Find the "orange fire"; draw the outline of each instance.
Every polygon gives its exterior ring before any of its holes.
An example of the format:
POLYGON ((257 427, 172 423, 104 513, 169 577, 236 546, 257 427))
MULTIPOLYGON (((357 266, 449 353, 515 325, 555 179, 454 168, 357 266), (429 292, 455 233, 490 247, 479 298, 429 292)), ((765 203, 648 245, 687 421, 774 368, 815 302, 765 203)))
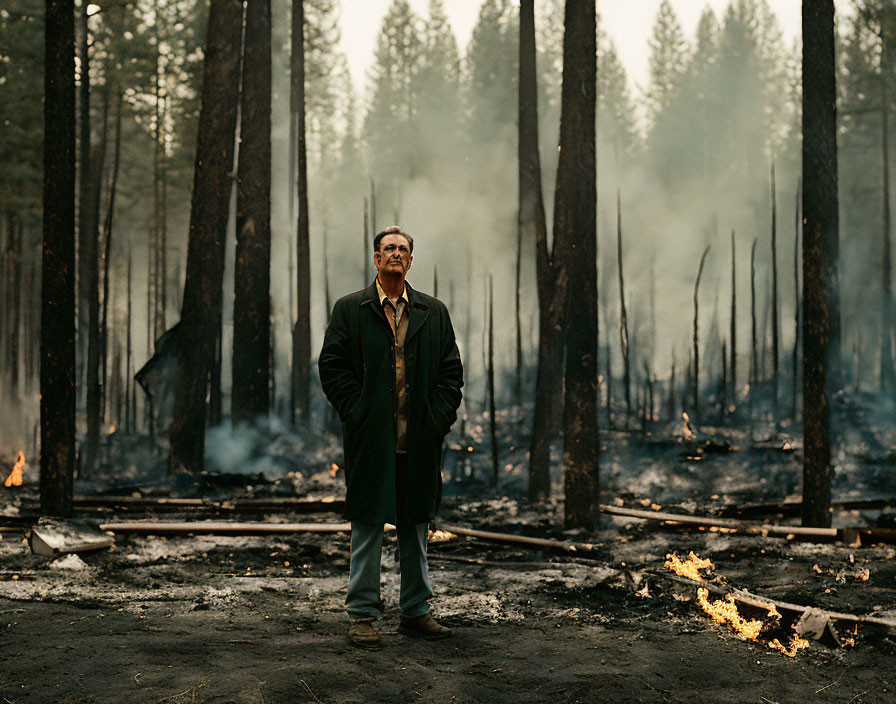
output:
POLYGON ((338 465, 334 463, 331 463, 329 471, 329 473, 331 477, 335 477, 339 470, 340 469, 338 465))
POLYGON ((690 440, 691 439, 695 439, 696 436, 691 425, 689 417, 687 413, 683 411, 682 416, 684 421, 683 432, 685 438, 690 440))
POLYGON ((456 537, 456 534, 446 531, 439 529, 434 531, 432 530, 429 531, 428 538, 429 542, 444 542, 452 539, 456 537))
MULTIPOLYGON (((734 597, 729 594, 723 599, 709 601, 709 590, 704 587, 697 587, 697 601, 701 608, 717 623, 728 626, 741 637, 753 641, 762 642, 770 648, 791 657, 795 657, 798 651, 809 646, 808 641, 795 634, 791 635, 789 644, 785 646, 776 638, 769 641, 759 641, 762 630, 771 619, 780 620, 781 616, 773 604, 766 606, 768 613, 764 620, 748 619, 740 615, 734 597)), ((664 566, 679 575, 697 581, 704 581, 700 570, 714 568, 712 562, 708 559, 698 557, 694 552, 690 552, 687 560, 683 560, 675 554, 669 554, 664 566)))
POLYGON ((117 424, 118 423, 114 422, 108 427, 107 431, 107 435, 111 435, 115 433, 117 428, 117 424))
POLYGON ((671 570, 680 576, 697 581, 703 581, 703 575, 699 574, 701 569, 713 569, 715 565, 707 558, 699 558, 692 550, 688 556, 687 560, 683 560, 675 554, 668 554, 664 567, 671 570))
POLYGON ((18 451, 17 460, 10 475, 5 482, 5 487, 20 486, 23 484, 23 471, 25 464, 25 459, 23 451, 18 451))

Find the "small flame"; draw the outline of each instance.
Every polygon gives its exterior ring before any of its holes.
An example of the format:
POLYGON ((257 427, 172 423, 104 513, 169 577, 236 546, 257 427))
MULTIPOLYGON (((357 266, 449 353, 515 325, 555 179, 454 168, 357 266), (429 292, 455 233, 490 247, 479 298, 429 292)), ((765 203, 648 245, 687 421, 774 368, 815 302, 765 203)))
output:
POLYGON ((755 619, 744 619, 739 613, 731 595, 727 595, 725 600, 708 601, 708 589, 700 586, 697 591, 698 602, 703 609, 715 622, 728 625, 737 633, 750 640, 756 640, 762 630, 763 622, 755 619))
POLYGON ((452 539, 456 537, 456 535, 450 532, 439 529, 435 530, 436 531, 430 530, 428 536, 429 542, 444 542, 452 539))
POLYGON ((20 451, 18 453, 16 462, 10 475, 6 480, 4 485, 5 487, 20 486, 23 484, 23 471, 25 464, 24 452, 20 451))
POLYGON ((703 581, 703 575, 699 574, 701 569, 713 569, 715 565, 707 558, 699 558, 692 550, 688 556, 687 560, 683 560, 673 553, 666 556, 667 560, 663 566, 679 575, 697 581, 703 581))
POLYGON ((114 434, 116 432, 117 424, 116 422, 113 422, 109 427, 106 434, 110 435, 114 434))
POLYGON ((332 462, 329 469, 329 473, 331 477, 335 477, 339 470, 340 469, 338 465, 332 462))
POLYGON ((683 411, 682 413, 682 417, 684 421, 683 432, 684 437, 689 440, 694 439, 696 436, 691 425, 689 417, 687 413, 683 411))

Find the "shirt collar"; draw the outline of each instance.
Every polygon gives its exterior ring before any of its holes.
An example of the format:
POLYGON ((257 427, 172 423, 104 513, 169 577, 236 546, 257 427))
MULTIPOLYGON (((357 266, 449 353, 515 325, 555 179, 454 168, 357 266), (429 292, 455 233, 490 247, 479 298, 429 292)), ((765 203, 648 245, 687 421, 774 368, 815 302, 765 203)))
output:
MULTIPOLYGON (((378 297, 382 306, 388 298, 388 296, 384 291, 380 284, 378 275, 375 280, 378 297)), ((399 301, 403 300, 409 303, 410 299, 407 284, 405 284, 403 291, 399 299, 399 301)))

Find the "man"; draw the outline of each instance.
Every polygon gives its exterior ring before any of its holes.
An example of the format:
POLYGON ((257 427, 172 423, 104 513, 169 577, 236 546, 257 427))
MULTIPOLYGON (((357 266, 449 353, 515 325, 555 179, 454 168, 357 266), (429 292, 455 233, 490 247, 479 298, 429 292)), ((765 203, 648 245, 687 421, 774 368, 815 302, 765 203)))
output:
POLYGON ((433 640, 450 636, 450 630, 437 623, 429 612, 430 587, 426 554, 428 525, 437 512, 441 497, 441 451, 443 439, 455 420, 463 383, 462 364, 445 304, 410 287, 404 280, 413 261, 413 238, 395 225, 377 234, 373 242, 376 280, 367 288, 339 299, 335 304, 319 358, 319 372, 323 390, 343 421, 346 483, 345 517, 351 521, 350 579, 345 607, 351 620, 348 636, 355 645, 373 650, 382 646, 373 622, 382 617, 383 606, 380 596, 380 569, 384 523, 396 525, 401 575, 399 633, 433 640))

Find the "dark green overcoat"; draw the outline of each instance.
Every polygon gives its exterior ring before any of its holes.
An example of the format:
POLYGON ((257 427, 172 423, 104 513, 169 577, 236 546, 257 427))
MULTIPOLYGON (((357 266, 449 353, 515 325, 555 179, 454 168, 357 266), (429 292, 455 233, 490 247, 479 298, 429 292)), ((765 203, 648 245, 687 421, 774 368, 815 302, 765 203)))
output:
POLYGON ((396 408, 394 336, 379 301, 375 281, 367 288, 337 300, 325 333, 319 360, 319 374, 323 390, 343 422, 346 483, 345 517, 350 520, 395 524, 428 522, 436 515, 441 499, 441 454, 443 439, 456 419, 463 383, 462 364, 448 312, 443 302, 408 287, 411 304, 404 347, 407 400, 407 479, 400 484, 402 513, 399 517, 396 491, 396 408))

